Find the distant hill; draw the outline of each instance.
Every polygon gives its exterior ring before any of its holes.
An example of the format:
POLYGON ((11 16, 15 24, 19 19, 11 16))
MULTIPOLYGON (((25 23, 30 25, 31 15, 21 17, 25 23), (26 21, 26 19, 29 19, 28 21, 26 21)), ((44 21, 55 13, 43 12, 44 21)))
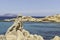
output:
POLYGON ((17 15, 16 14, 8 13, 1 16, 10 17, 16 17, 17 15))
MULTIPOLYGON (((17 14, 7 13, 3 15, 0 15, 0 20, 9 19, 18 17, 17 16, 17 14)), ((38 18, 44 18, 46 16, 33 16, 31 17, 38 18)))
POLYGON ((10 14, 6 13, 8 14, 0 15, 0 20, 8 19, 15 18, 18 16, 15 14, 10 14))

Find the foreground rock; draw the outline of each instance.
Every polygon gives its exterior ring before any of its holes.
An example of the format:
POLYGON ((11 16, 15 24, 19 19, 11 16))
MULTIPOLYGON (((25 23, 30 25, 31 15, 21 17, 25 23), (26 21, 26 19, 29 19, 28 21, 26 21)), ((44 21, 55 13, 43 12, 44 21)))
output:
POLYGON ((0 35, 0 40, 6 40, 6 39, 5 35, 0 35))
POLYGON ((24 29, 23 30, 22 23, 21 19, 22 21, 22 19, 18 17, 17 18, 14 23, 7 31, 5 36, 6 38, 6 40, 44 40, 42 36, 38 35, 33 35, 29 33, 29 32, 24 29))
POLYGON ((44 40, 42 36, 38 35, 33 35, 31 34, 27 31, 23 29, 22 31, 18 30, 17 31, 13 30, 15 31, 10 32, 6 35, 6 39, 9 40, 44 40))
POLYGON ((50 40, 60 40, 60 37, 58 36, 56 36, 52 39, 50 40))
POLYGON ((44 40, 42 36, 37 35, 33 35, 29 33, 29 32, 24 29, 23 30, 22 23, 22 16, 18 16, 14 23, 7 31, 5 35, 6 39, 7 40, 44 40))

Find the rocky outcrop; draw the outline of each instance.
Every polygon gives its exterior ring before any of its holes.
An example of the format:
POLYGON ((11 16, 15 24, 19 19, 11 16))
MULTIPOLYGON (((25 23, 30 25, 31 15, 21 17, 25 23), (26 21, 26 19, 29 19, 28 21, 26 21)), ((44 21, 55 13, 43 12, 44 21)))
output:
POLYGON ((8 29, 5 35, 6 39, 7 40, 44 40, 42 36, 38 35, 34 35, 30 34, 27 30, 23 29, 22 24, 22 16, 20 19, 18 16, 16 20, 15 18, 15 21, 13 25, 8 29))
POLYGON ((54 22, 60 22, 60 14, 55 14, 57 15, 49 16, 47 16, 44 18, 49 20, 47 21, 54 22))
POLYGON ((6 40, 6 39, 5 35, 0 35, 0 40, 6 40))
POLYGON ((42 36, 38 35, 35 34, 35 35, 30 34, 29 32, 23 29, 22 31, 19 30, 15 31, 15 30, 10 32, 6 35, 6 39, 9 40, 44 40, 42 36))
POLYGON ((50 40, 60 40, 60 37, 58 36, 56 36, 52 39, 50 40))

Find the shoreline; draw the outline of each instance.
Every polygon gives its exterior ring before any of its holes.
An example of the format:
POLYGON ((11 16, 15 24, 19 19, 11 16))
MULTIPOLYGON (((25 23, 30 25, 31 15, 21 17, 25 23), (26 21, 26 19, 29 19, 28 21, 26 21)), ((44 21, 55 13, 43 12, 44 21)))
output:
MULTIPOLYGON (((25 22, 31 21, 32 22, 60 22, 60 18, 59 20, 60 16, 60 15, 54 15, 52 16, 47 16, 43 18, 35 18, 31 16, 22 16, 22 21, 25 22)), ((8 21, 6 22, 11 21, 15 21, 16 18, 11 18, 13 19, 6 19, 2 21, 8 21)))

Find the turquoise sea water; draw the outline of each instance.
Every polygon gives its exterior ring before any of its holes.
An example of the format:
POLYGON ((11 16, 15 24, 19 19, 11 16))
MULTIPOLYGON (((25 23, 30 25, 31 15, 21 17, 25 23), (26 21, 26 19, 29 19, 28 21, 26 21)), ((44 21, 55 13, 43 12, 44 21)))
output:
MULTIPOLYGON (((43 36, 45 40, 48 40, 52 38, 56 35, 60 36, 60 23, 47 22, 39 22, 41 23, 37 22, 24 22, 23 25, 24 29, 28 30, 31 34, 37 34, 43 36)), ((13 23, 14 22, 0 22, 0 34, 5 34, 7 30, 13 23)))

